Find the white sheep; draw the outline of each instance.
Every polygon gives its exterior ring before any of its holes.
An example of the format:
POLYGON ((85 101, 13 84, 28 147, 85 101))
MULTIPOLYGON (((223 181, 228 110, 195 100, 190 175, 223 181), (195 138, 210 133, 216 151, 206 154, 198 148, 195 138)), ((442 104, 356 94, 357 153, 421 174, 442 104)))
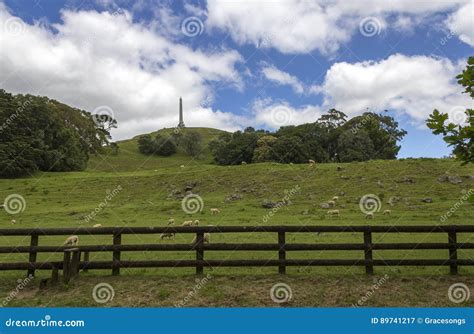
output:
POLYGON ((164 233, 160 234, 160 239, 171 239, 175 237, 175 235, 176 234, 172 233, 167 232, 169 233, 164 233))
POLYGON ((316 163, 314 160, 310 159, 309 158, 308 162, 310 166, 314 166, 316 163))
POLYGON ((243 162, 242 160, 241 165, 247 165, 247 164, 244 160, 243 162))
POLYGON ((335 202, 339 200, 339 197, 337 196, 333 196, 332 201, 333 201, 335 202))
POLYGON ((174 225, 175 224, 175 220, 172 218, 169 219, 167 224, 170 225, 174 225))
POLYGON ((79 242, 79 237, 75 235, 72 235, 67 238, 64 243, 64 246, 78 246, 79 242))
MULTIPOLYGON (((204 233, 203 238, 204 243, 210 243, 210 233, 204 233)), ((191 243, 193 244, 197 243, 197 238, 195 235, 191 243)))
POLYGON ((374 214, 372 213, 367 213, 365 217, 367 218, 365 219, 374 219, 374 214))
POLYGON ((102 224, 96 224, 91 227, 96 228, 102 227, 102 224))
POLYGON ((391 215, 391 210, 387 209, 385 211, 384 209, 383 215, 391 215))
POLYGON ((11 224, 16 224, 16 220, 14 219, 12 219, 11 222, 11 224))
POLYGON ((210 210, 212 215, 220 213, 220 210, 217 208, 211 208, 210 210))
POLYGON ((336 202, 333 200, 329 201, 327 203, 329 206, 334 208, 336 206, 336 202))
POLYGON ((339 218, 340 214, 340 211, 337 209, 333 209, 335 210, 330 210, 326 213, 332 216, 338 216, 339 218))
POLYGON ((191 220, 187 220, 189 221, 184 221, 181 226, 193 226, 193 221, 191 220))
POLYGON ((183 165, 181 165, 180 168, 185 168, 185 166, 183 165))

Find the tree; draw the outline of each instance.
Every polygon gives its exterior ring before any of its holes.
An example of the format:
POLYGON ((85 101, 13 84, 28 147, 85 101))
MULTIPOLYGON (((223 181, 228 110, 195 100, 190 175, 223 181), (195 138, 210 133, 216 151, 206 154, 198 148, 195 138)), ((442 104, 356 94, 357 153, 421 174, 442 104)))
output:
POLYGON ((251 162, 258 139, 260 134, 254 131, 250 131, 244 132, 238 131, 231 134, 225 134, 218 137, 218 139, 214 140, 209 143, 209 147, 216 163, 223 165, 233 165, 240 164, 243 162, 251 162))
POLYGON ((375 152, 374 145, 369 135, 365 130, 361 129, 360 131, 354 132, 349 130, 342 133, 338 140, 337 144, 338 148, 338 157, 340 162, 364 161, 368 160, 373 157, 375 152))
POLYGON ((172 137, 162 137, 158 135, 155 140, 155 149, 154 149, 156 154, 162 156, 170 156, 175 153, 177 152, 177 147, 172 137))
POLYGON ((289 162, 298 163, 302 163, 307 162, 309 158, 304 144, 301 139, 295 136, 289 137, 284 136, 279 138, 273 145, 273 159, 278 162, 283 163, 291 163, 289 162))
POLYGON ((278 139, 277 137, 269 135, 265 135, 258 139, 256 148, 255 149, 253 155, 252 161, 255 162, 261 162, 270 161, 273 159, 273 155, 272 148, 275 143, 278 139))
POLYGON ((155 154, 154 153, 154 142, 151 137, 150 135, 143 135, 139 137, 138 142, 138 148, 140 152, 141 153, 147 155, 155 154))
POLYGON ((102 146, 107 144, 110 137, 108 130, 97 126, 88 112, 74 108, 48 98, 29 95, 11 95, 4 90, 0 90, 0 177, 16 177, 31 175, 37 171, 65 171, 82 170, 86 168, 90 153, 94 153, 102 149, 102 146))
POLYGON ((187 154, 193 157, 198 157, 202 150, 202 138, 201 134, 195 131, 189 131, 184 134, 179 143, 179 145, 183 147, 183 148, 187 154))
MULTIPOLYGON (((448 145, 454 147, 453 152, 457 158, 465 164, 474 162, 474 109, 466 109, 460 116, 465 115, 465 122, 460 122, 457 124, 451 122, 447 122, 449 118, 448 114, 441 113, 435 109, 427 121, 427 125, 435 135, 442 134, 444 140, 448 145)), ((465 88, 463 93, 469 94, 474 100, 474 93, 473 89, 474 83, 474 57, 469 57, 467 65, 463 72, 457 76, 458 82, 461 85, 465 88)))

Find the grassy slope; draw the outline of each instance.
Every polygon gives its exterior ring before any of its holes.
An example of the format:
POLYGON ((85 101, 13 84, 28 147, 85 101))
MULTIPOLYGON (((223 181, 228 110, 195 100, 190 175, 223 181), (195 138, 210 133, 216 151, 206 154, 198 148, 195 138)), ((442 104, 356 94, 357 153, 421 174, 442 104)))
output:
MULTIPOLYGON (((424 159, 396 161, 378 161, 344 164, 321 164, 314 168, 304 165, 286 165, 270 163, 223 167, 210 164, 209 152, 205 151, 200 160, 193 160, 181 153, 168 158, 142 156, 136 151, 136 139, 120 143, 120 155, 92 157, 88 171, 75 173, 44 173, 28 179, 0 180, 0 196, 3 198, 13 193, 21 194, 27 201, 26 211, 16 216, 17 227, 75 227, 100 223, 105 226, 163 226, 171 216, 178 222, 192 218, 199 218, 202 224, 225 225, 248 225, 263 224, 263 218, 270 211, 260 207, 263 199, 281 200, 286 192, 298 186, 300 190, 291 199, 292 205, 281 208, 266 224, 274 225, 285 224, 376 224, 439 224, 441 215, 445 213, 461 198, 463 190, 473 188, 473 181, 468 177, 474 174, 473 166, 462 166, 451 160, 424 159), (191 181, 197 183, 193 191, 204 199, 204 208, 202 213, 191 216, 182 212, 180 200, 171 195, 176 189, 184 193, 184 186, 191 181), (361 195, 374 193, 382 198, 382 209, 392 209, 392 217, 377 215, 373 221, 367 221, 359 210, 358 201, 361 195), (83 218, 104 201, 106 191, 115 189, 119 184, 123 189, 97 216, 95 221, 85 224, 83 218), (340 195, 341 219, 326 217, 326 210, 319 208, 319 204, 335 195, 340 195), (464 183, 457 185, 437 182, 436 178, 445 173, 460 175, 464 183), (392 208, 386 203, 391 196, 399 196, 401 200, 392 208), (243 195, 242 199, 230 202, 224 200, 231 194, 243 195), (220 207, 221 215, 210 216, 210 207, 220 207), (433 203, 420 202, 423 197, 432 197, 433 203), (399 182, 404 177, 410 177, 415 183, 399 182), (336 166, 343 166, 342 172, 337 170, 336 166)), ((303 285, 308 273, 316 273, 339 279, 354 279, 366 284, 371 281, 363 276, 363 268, 330 267, 326 268, 290 268, 289 273, 303 285)), ((361 234, 327 234, 318 235, 288 235, 288 242, 361 242, 361 234)), ((403 280, 401 275, 428 277, 448 273, 448 268, 376 268, 377 273, 388 273, 396 280, 403 280)), ((447 251, 379 251, 374 254, 378 258, 447 258, 447 251)), ((374 241, 411 242, 445 242, 446 235, 413 235, 375 235, 374 241)), ((274 242, 276 236, 263 234, 253 235, 226 234, 212 236, 212 242, 274 242)), ((328 252, 289 252, 289 258, 360 258, 364 255, 360 251, 328 252)), ((160 275, 165 285, 168 276, 192 274, 193 269, 138 269, 123 271, 123 275, 160 275)), ((275 273, 275 268, 253 269, 231 268, 217 268, 211 272, 217 276, 243 274, 261 276, 275 273)), ((230 252, 219 254, 208 252, 205 258, 276 258, 276 252, 230 252)), ((122 253, 122 259, 193 258, 194 253, 150 253, 122 253)), ((472 223, 473 202, 463 204, 446 223, 459 224, 472 223)), ((156 235, 141 236, 124 236, 123 243, 161 242, 156 235)), ((81 244, 111 244, 111 237, 81 237, 81 244)), ((27 245, 28 239, 0 237, 0 245, 27 245)), ((0 261, 27 260, 27 254, 0 255, 0 261)), ((42 237, 39 245, 60 244, 64 237, 42 237)), ((1 273, 1 279, 12 284, 22 272, 1 273)), ((198 129, 207 141, 218 134, 218 130, 198 129)), ((1 210, 0 219, 7 228, 12 217, 1 210)), ((92 260, 107 260, 112 257, 109 253, 91 255, 92 260)), ((191 242, 191 235, 178 235, 175 242, 191 242)), ((74 285, 78 293, 90 294, 88 286, 74 285)), ((97 283, 110 273, 93 271, 88 276, 99 275, 97 283)), ((460 258, 473 258, 473 251, 459 251, 460 258)), ((233 278, 220 277, 230 288, 235 285, 233 278)), ((461 273, 472 277, 474 270, 462 266, 461 273)), ((38 292, 37 298, 31 302, 41 304, 42 293, 38 292)), ((423 289, 425 285, 416 281, 414 290, 423 289)), ((473 238, 461 235, 459 240, 473 242, 473 238)), ((260 305, 258 299, 243 304, 260 305)), ((332 304, 315 298, 314 303, 332 304)), ((49 255, 40 255, 39 260, 47 260, 49 255)), ((305 300, 296 305, 312 305, 305 300)), ((325 284, 329 289, 332 284, 329 279, 325 284)), ((130 301, 124 300, 121 305, 130 305, 130 301)), ((185 276, 176 282, 190 280, 185 276)), ((45 278, 49 273, 44 272, 39 275, 45 278)), ((87 282, 93 282, 95 278, 90 276, 87 282)), ((131 282, 140 278, 130 277, 131 282)))

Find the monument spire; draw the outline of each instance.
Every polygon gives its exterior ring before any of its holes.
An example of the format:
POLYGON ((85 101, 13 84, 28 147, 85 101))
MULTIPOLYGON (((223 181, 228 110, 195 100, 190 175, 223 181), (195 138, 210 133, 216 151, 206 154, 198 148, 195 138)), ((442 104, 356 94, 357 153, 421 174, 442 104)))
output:
POLYGON ((179 121, 178 128, 184 128, 185 126, 183 119, 183 112, 182 99, 180 96, 179 103, 179 121))

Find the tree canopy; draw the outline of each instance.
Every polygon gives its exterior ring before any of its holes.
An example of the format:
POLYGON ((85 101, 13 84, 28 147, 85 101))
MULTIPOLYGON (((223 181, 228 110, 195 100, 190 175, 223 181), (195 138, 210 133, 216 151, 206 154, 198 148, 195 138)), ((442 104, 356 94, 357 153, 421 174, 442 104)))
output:
POLYGON ((75 171, 85 169, 89 158, 89 154, 99 152, 108 144, 110 137, 110 129, 116 126, 116 121, 110 118, 98 122, 92 114, 48 98, 29 95, 13 95, 0 88, 0 177, 10 178, 31 175, 37 171, 75 171))
MULTIPOLYGON (((437 135, 442 133, 444 141, 450 146, 453 146, 453 154, 465 164, 474 162, 474 109, 466 109, 464 112, 460 109, 455 107, 452 111, 454 112, 454 117, 459 120, 465 119, 465 122, 460 121, 456 124, 449 121, 449 114, 442 113, 435 109, 427 121, 427 126, 437 135)), ((463 72, 457 76, 458 83, 464 87, 463 93, 469 94, 474 100, 474 57, 469 57, 467 65, 463 72)))

